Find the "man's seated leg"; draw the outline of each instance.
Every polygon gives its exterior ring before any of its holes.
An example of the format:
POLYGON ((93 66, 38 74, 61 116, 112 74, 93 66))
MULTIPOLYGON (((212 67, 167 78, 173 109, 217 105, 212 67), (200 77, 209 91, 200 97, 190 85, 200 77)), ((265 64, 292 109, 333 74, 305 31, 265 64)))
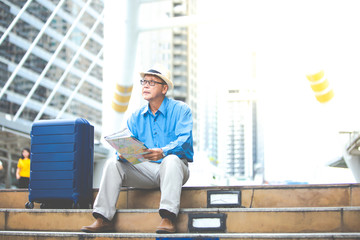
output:
POLYGON ((189 170, 186 162, 180 159, 175 155, 170 155, 164 158, 160 166, 160 181, 161 195, 160 208, 159 213, 162 219, 159 225, 156 230, 157 233, 172 233, 176 232, 176 218, 180 208, 180 198, 183 184, 185 184, 189 177, 189 170))
POLYGON ((80 231, 89 232, 107 232, 114 231, 114 225, 112 220, 116 212, 116 205, 122 184, 122 181, 124 173, 122 169, 121 164, 115 159, 111 159, 106 162, 102 176, 98 194, 95 200, 94 205, 93 215, 96 220, 92 225, 82 227, 80 231))
POLYGON ((124 162, 110 160, 106 163, 99 188, 99 192, 95 200, 93 214, 96 220, 92 225, 83 227, 81 230, 85 232, 105 232, 114 231, 114 225, 113 221, 116 211, 116 205, 121 187, 122 186, 145 188, 155 188, 159 186, 157 181, 156 174, 159 169, 159 164, 156 163, 146 162, 134 165, 124 162))

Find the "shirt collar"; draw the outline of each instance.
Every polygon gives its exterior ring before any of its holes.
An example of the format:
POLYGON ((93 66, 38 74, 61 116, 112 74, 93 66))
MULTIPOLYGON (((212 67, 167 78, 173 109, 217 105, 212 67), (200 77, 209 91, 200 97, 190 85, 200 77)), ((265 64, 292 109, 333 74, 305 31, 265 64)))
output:
MULTIPOLYGON (((159 109, 157 110, 164 115, 166 115, 166 111, 168 104, 169 99, 165 96, 165 97, 159 109)), ((140 113, 144 115, 147 113, 151 113, 151 111, 149 107, 149 104, 146 104, 142 112, 140 113)))

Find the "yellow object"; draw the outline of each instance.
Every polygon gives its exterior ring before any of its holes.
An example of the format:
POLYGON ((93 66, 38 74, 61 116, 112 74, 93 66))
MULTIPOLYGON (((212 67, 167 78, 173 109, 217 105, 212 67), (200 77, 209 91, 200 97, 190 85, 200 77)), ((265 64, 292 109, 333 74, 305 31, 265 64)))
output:
POLYGON ((334 92, 329 83, 328 79, 327 79, 323 70, 313 74, 307 75, 306 76, 307 78, 310 82, 310 86, 314 92, 315 94, 316 99, 321 103, 325 103, 331 100, 334 96, 334 92))
POLYGON ((120 105, 114 102, 112 102, 112 108, 117 112, 119 112, 124 113, 127 109, 128 105, 120 105))
POLYGON ((118 84, 116 86, 116 90, 114 94, 114 97, 112 103, 112 108, 117 112, 123 113, 126 111, 129 104, 130 99, 133 86, 122 86, 118 84))
POLYGON ((334 94, 333 90, 331 89, 330 91, 324 94, 320 95, 315 95, 316 99, 321 103, 324 103, 329 101, 333 98, 334 94))
POLYGON ((324 71, 322 70, 319 72, 314 74, 308 75, 307 76, 308 80, 312 82, 315 82, 321 80, 324 76, 324 71))
POLYGON ((28 158, 23 158, 25 159, 20 158, 18 162, 17 168, 21 169, 19 173, 21 177, 25 177, 29 178, 30 176, 30 159, 28 158))
POLYGON ((329 83, 327 79, 325 79, 325 81, 319 83, 313 84, 311 84, 311 87, 314 92, 320 92, 325 90, 329 87, 329 83))
POLYGON ((121 95, 116 92, 114 94, 114 99, 121 103, 128 103, 130 99, 131 95, 127 96, 125 96, 121 95))
POLYGON ((120 92, 121 93, 131 93, 133 88, 133 86, 129 86, 125 87, 127 86, 122 86, 118 84, 116 84, 116 90, 120 92))

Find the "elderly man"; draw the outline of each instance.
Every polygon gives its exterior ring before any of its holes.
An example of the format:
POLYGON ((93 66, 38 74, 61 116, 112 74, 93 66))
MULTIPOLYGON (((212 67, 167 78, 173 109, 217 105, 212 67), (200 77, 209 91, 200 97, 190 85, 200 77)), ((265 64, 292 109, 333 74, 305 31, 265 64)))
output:
POLYGON ((175 222, 180 208, 180 197, 183 184, 185 184, 189 177, 188 162, 193 162, 193 146, 192 131, 193 123, 191 110, 185 103, 167 98, 166 94, 169 89, 173 88, 173 83, 170 78, 170 72, 161 65, 156 65, 146 72, 141 72, 142 97, 149 102, 143 106, 132 114, 127 121, 127 126, 134 136, 144 143, 149 148, 144 156, 148 161, 134 165, 120 158, 108 161, 104 170, 98 194, 94 204, 93 215, 97 220, 91 225, 83 227, 81 230, 85 232, 109 232, 114 231, 113 219, 116 212, 116 204, 120 191, 120 187, 124 186, 140 188, 156 188, 160 187, 161 197, 159 209, 159 213, 162 219, 156 230, 157 233, 172 233, 176 232, 175 222))

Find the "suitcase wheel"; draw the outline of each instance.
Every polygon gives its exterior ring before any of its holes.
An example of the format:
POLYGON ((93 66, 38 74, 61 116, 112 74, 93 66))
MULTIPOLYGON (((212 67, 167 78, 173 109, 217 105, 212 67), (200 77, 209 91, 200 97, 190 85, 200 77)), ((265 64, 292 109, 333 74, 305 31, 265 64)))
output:
POLYGON ((73 202, 72 205, 72 209, 92 209, 92 204, 84 202, 73 202))
POLYGON ((85 201, 83 200, 81 200, 75 203, 74 201, 72 204, 72 208, 75 209, 91 209, 93 208, 92 203, 89 202, 85 200, 85 201))
POLYGON ((72 209, 78 209, 82 208, 80 207, 80 203, 78 202, 75 203, 74 201, 72 204, 72 209))
POLYGON ((25 204, 25 208, 29 209, 33 209, 34 207, 34 203, 32 202, 28 202, 25 204))

